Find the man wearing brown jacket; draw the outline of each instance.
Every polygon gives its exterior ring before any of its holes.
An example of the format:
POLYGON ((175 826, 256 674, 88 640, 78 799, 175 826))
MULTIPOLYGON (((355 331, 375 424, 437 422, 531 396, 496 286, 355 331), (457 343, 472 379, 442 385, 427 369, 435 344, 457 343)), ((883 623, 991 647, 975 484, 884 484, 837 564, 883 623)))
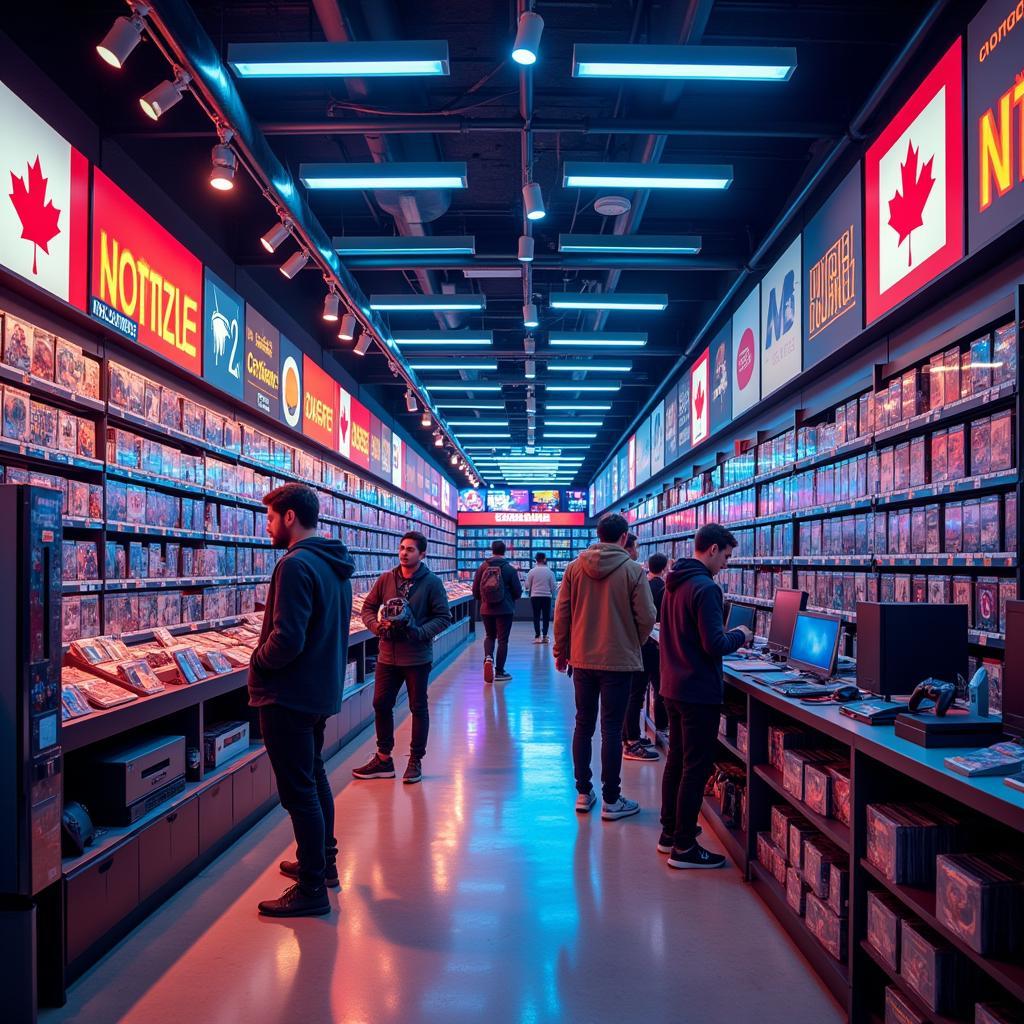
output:
POLYGON ((600 706, 601 722, 601 775, 603 795, 602 819, 614 820, 638 813, 640 804, 621 795, 620 778, 622 755, 621 736, 632 675, 642 670, 641 646, 648 639, 656 620, 655 604, 643 567, 624 551, 629 529, 624 517, 612 513, 602 518, 597 529, 599 541, 567 565, 558 596, 554 617, 554 655, 558 672, 572 667, 577 713, 572 747, 577 791, 576 812, 587 814, 597 801, 591 783, 592 742, 600 706))

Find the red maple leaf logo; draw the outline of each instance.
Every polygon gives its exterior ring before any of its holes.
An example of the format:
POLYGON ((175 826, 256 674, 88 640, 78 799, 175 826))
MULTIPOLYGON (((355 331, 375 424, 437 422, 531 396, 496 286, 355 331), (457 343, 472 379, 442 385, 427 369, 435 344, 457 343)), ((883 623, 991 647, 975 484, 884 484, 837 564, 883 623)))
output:
POLYGON ((340 435, 342 443, 348 434, 349 422, 344 409, 342 409, 339 417, 340 435))
POLYGON ((704 390, 702 381, 698 381, 694 401, 695 410, 699 421, 702 417, 705 400, 704 390))
POLYGON ((932 172, 933 156, 923 165, 918 173, 919 149, 914 149, 909 139, 906 161, 901 164, 901 176, 902 192, 898 189, 889 201, 890 218, 888 223, 898 234, 898 247, 906 239, 908 243, 908 266, 912 264, 912 247, 910 236, 912 231, 923 225, 923 211, 935 182, 932 172))
POLYGON ((34 163, 29 165, 25 181, 11 172, 12 192, 9 196, 22 224, 21 238, 33 243, 33 274, 37 274, 37 255, 39 247, 48 254, 48 242, 61 232, 58 223, 60 211, 54 207, 52 200, 46 201, 48 180, 42 173, 38 154, 34 163))

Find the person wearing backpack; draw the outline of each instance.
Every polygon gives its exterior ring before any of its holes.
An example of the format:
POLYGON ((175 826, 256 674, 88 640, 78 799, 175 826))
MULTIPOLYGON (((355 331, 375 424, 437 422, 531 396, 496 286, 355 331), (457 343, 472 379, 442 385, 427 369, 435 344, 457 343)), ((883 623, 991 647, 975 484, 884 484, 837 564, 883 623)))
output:
POLYGON ((509 636, 514 616, 516 602, 522 594, 522 586, 516 569, 505 557, 506 547, 504 541, 496 540, 491 544, 492 556, 484 561, 477 570, 473 584, 473 596, 479 603, 481 619, 485 630, 484 653, 484 683, 511 680, 511 676, 505 669, 509 636))
POLYGON ((527 574, 525 587, 532 605, 535 634, 534 644, 545 644, 549 642, 548 633, 552 602, 557 592, 557 586, 554 574, 547 563, 546 553, 538 553, 535 557, 536 564, 527 574))

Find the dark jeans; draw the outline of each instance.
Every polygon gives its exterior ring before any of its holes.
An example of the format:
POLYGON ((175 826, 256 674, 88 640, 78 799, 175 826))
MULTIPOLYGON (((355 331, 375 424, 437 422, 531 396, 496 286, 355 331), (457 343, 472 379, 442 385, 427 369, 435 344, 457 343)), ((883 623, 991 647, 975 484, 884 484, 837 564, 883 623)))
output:
POLYGON ((500 673, 504 671, 508 649, 508 641, 514 618, 512 615, 496 615, 482 614, 481 617, 485 630, 484 651, 485 657, 494 657, 496 673, 500 673))
POLYGON ((412 666, 398 666, 377 662, 373 704, 374 709, 378 750, 383 754, 390 755, 394 747, 394 707, 403 683, 406 684, 412 718, 411 757, 424 758, 429 730, 428 690, 429 674, 432 667, 430 663, 412 666))
POLYGON ((591 788, 592 773, 591 769, 592 745, 600 705, 601 727, 601 775, 603 802, 611 804, 619 799, 622 755, 621 732, 633 673, 575 669, 573 675, 577 713, 572 749, 577 792, 588 793, 591 788))
POLYGON ((282 805, 290 815, 296 840, 300 888, 305 891, 317 890, 324 886, 325 867, 336 864, 337 842, 334 836, 334 803, 322 757, 326 717, 290 710, 278 704, 259 708, 260 729, 275 776, 282 805))
POLYGON ((622 736, 624 742, 634 742, 640 739, 643 731, 641 724, 648 683, 654 689, 655 729, 664 730, 668 723, 663 703, 660 697, 660 654, 658 644, 649 640, 641 648, 643 671, 634 675, 631 685, 622 736))
POLYGON ((531 602, 533 614, 533 620, 535 632, 535 636, 548 636, 551 608, 552 597, 548 596, 546 597, 531 597, 531 602))
POLYGON ((660 694, 660 652, 658 644, 652 641, 647 641, 641 650, 645 673, 653 691, 654 695, 653 699, 655 728, 660 731, 665 731, 668 727, 668 718, 663 699, 660 694))
POLYGON ((661 822, 664 831, 674 836, 674 846, 680 850, 688 850, 696 841, 696 829, 706 785, 712 773, 717 747, 717 739, 721 709, 720 705, 683 702, 665 698, 669 722, 669 747, 663 779, 661 822))

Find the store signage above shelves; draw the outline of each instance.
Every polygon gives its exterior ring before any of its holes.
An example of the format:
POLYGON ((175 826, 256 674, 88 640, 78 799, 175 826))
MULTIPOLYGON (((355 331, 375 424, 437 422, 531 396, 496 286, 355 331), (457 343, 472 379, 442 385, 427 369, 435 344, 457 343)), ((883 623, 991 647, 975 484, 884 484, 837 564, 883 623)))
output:
POLYGON ((458 512, 458 526, 585 526, 585 513, 539 512, 518 512, 505 511, 501 512, 458 512))
POLYGON ((302 354, 302 431, 307 437, 329 448, 335 447, 337 436, 338 383, 308 355, 302 354))
POLYGON ((204 272, 203 335, 203 376, 210 384, 239 400, 244 398, 243 368, 245 343, 244 316, 244 303, 240 296, 207 267, 204 272))
POLYGON ((756 405, 760 398, 760 287, 756 284, 732 318, 732 345, 731 360, 733 384, 732 397, 734 418, 756 405))

